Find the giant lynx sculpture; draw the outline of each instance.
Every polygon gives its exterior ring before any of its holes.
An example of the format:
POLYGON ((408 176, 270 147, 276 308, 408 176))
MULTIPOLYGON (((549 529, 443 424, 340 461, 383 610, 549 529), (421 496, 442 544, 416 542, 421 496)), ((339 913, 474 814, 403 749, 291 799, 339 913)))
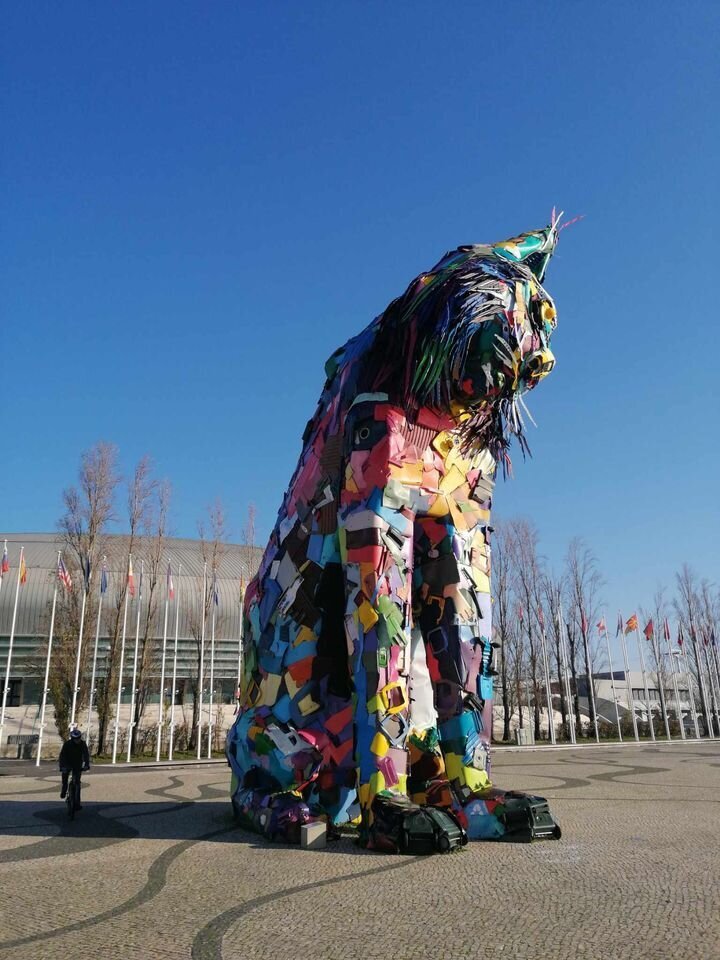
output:
POLYGON ((361 842, 371 848, 394 850, 401 846, 386 814, 394 808, 398 824, 420 806, 449 809, 471 838, 500 839, 513 833, 507 795, 493 788, 489 776, 493 675, 490 581, 490 506, 496 466, 507 467, 510 434, 524 447, 521 394, 536 385, 555 365, 549 342, 556 323, 555 305, 541 284, 559 232, 555 215, 549 227, 492 245, 461 246, 420 276, 363 331, 334 353, 326 365, 327 379, 316 411, 305 430, 301 455, 257 575, 245 594, 244 664, 237 718, 226 743, 235 812, 246 824, 276 839, 298 839, 299 823, 323 814, 331 824, 359 822, 361 842))

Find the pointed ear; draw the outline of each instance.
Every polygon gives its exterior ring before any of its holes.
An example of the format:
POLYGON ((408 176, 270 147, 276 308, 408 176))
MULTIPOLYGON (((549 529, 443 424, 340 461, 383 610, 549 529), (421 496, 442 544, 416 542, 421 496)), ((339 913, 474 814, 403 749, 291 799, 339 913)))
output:
POLYGON ((543 281, 547 265, 554 252, 557 243, 559 227, 559 221, 562 214, 556 215, 554 210, 551 221, 548 226, 539 230, 531 231, 493 245, 493 251, 495 255, 511 263, 524 263, 532 272, 539 282, 543 281))

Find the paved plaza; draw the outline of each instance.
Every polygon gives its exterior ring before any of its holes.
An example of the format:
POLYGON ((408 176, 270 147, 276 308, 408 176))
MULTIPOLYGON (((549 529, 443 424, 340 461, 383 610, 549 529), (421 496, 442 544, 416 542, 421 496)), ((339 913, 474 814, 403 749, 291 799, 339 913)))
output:
POLYGON ((229 771, 223 764, 135 770, 94 768, 88 776, 83 810, 71 824, 58 797, 58 778, 51 766, 0 765, 0 959, 31 960, 39 958, 251 960, 463 958, 634 958, 713 958, 720 957, 720 747, 715 743, 495 751, 494 778, 498 785, 540 793, 548 797, 564 831, 562 841, 523 845, 473 843, 459 853, 424 858, 367 853, 343 838, 319 852, 267 843, 233 825, 228 798, 229 771))

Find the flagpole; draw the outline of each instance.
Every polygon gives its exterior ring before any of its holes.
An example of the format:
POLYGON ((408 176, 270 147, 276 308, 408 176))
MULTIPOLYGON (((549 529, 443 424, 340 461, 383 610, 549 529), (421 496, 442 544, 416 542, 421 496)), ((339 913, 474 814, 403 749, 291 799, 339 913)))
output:
POLYGON ((89 735, 93 702, 95 691, 97 660, 103 600, 105 591, 103 587, 106 582, 104 578, 106 577, 105 566, 106 558, 103 556, 103 564, 101 578, 99 602, 97 616, 96 632, 93 655, 90 691, 89 698, 86 736, 89 741, 89 735))
POLYGON ((207 578, 207 560, 204 564, 203 581, 202 608, 201 644, 200 653, 200 662, 198 692, 197 748, 197 760, 201 759, 202 712, 204 668, 204 652, 206 621, 206 600, 207 578))
POLYGON ((179 635, 179 621, 180 577, 182 568, 181 563, 178 567, 177 582, 177 590, 175 598, 175 631, 173 661, 172 690, 170 722, 168 760, 172 761, 173 757, 175 714, 175 709, 177 678, 178 641, 179 635))
POLYGON ((693 656, 697 670, 698 690, 700 697, 703 714, 708 737, 714 739, 713 727, 711 720, 708 715, 707 693, 703 673, 701 659, 698 654, 698 647, 697 638, 692 613, 692 606, 690 606, 689 611, 690 634, 693 650, 693 656))
POLYGON ((217 586, 216 577, 214 574, 213 585, 212 614, 211 627, 210 685, 209 696, 208 744, 207 757, 211 760, 212 743, 213 721, 214 683, 215 634, 217 597, 217 586))
POLYGON ((36 766, 40 767, 43 736, 45 724, 45 717, 48 689, 53 635, 56 609, 57 594, 58 590, 57 582, 58 578, 57 573, 57 569, 60 563, 61 551, 58 551, 57 565, 56 570, 51 616, 45 674, 40 717, 39 734, 36 762, 36 766))
POLYGON ((73 695, 71 708, 70 725, 71 729, 76 726, 75 721, 76 708, 79 689, 81 658, 82 645, 86 607, 88 586, 85 581, 85 571, 83 568, 83 596, 82 600, 76 664, 73 695))
POLYGON ((136 703, 137 697, 136 693, 137 671, 139 644, 140 621, 142 601, 142 591, 144 568, 144 560, 141 559, 141 568, 137 599, 136 620, 136 627, 133 662, 131 690, 130 715, 128 727, 128 738, 126 762, 131 762, 131 754, 135 725, 136 703))
POLYGON ((592 702, 593 722, 596 742, 599 743, 599 734, 596 705, 594 691, 594 683, 591 664, 591 657, 589 639, 588 634, 589 626, 581 609, 581 614, 582 620, 585 620, 585 628, 583 631, 583 625, 581 621, 581 634, 582 632, 587 668, 587 679, 589 688, 588 692, 589 706, 592 702))
POLYGON ((696 739, 700 739, 698 719, 691 672, 686 648, 684 638, 682 635, 682 625, 678 626, 678 644, 681 656, 684 660, 686 673, 687 678, 691 709, 696 739))
POLYGON ((7 538, 4 541, 4 547, 2 557, 2 561, 0 561, 0 594, 2 590, 2 586, 4 578, 5 571, 3 568, 7 554, 7 538))
POLYGON ((574 746, 577 741, 576 736, 574 702, 573 702, 569 671, 569 660, 564 627, 564 621, 562 615, 562 604, 558 599, 558 631, 561 662, 561 666, 566 693, 566 702, 568 711, 569 721, 568 727, 570 735, 571 742, 574 746))
POLYGON ((541 624, 540 636, 541 638, 541 649, 543 657, 545 686, 548 716, 548 734, 552 745, 556 745, 556 740, 554 722, 554 716, 552 702, 549 666, 546 638, 544 624, 541 624))
POLYGON ((243 647, 244 631, 244 591, 241 587, 240 617, 238 651, 238 668, 236 690, 236 699, 239 704, 239 696, 242 672, 243 647))
POLYGON ((17 615, 18 602, 24 555, 24 547, 21 545, 14 605, 8 649, 6 666, 5 683, 3 691, 2 704, 0 715, 0 750, 1 752, 5 721, 7 700, 10 678, 10 673, 15 631, 17 615))
MULTIPOLYGON (((715 655, 715 650, 711 651, 710 646, 706 646, 706 657, 708 661, 711 674, 714 678, 716 695, 715 694, 716 726, 720 727, 720 717, 718 713, 720 706, 719 691, 720 693, 720 673, 718 670, 715 655)), ((714 648, 714 629, 712 635, 713 638, 712 643, 714 648)))
POLYGON ((163 641, 162 651, 158 719, 158 725, 156 749, 156 762, 160 761, 163 714, 165 673, 166 661, 167 633, 169 600, 169 594, 168 583, 166 583, 166 594, 164 616, 163 641))
POLYGON ((607 627, 607 618, 606 611, 603 609, 603 624, 605 633, 611 681, 611 686, 615 710, 619 742, 623 742, 623 738, 620 719, 618 701, 613 668, 610 640, 607 627))
POLYGON ((118 740, 122 686, 122 678, 124 666, 124 661, 128 605, 130 592, 129 587, 129 572, 131 561, 131 553, 128 562, 128 578, 126 585, 121 646, 121 650, 118 680, 116 712, 112 757, 112 764, 116 763, 118 740))
POLYGON ((666 644, 673 685, 673 690, 675 697, 676 713, 680 728, 680 735, 682 740, 686 740, 683 715, 680 700, 675 660, 673 656, 670 640, 670 632, 669 625, 665 617, 663 625, 663 634, 666 644))
MULTIPOLYGON (((703 630, 703 636, 704 652, 707 670, 708 682, 710 687, 711 713, 714 719, 714 728, 718 728, 718 704, 715 686, 715 679, 713 675, 712 668, 708 652, 706 634, 703 630)), ((720 728, 718 732, 720 735, 720 728)))
POLYGON ((660 672, 660 654, 659 643, 655 635, 654 623, 652 638, 654 655, 656 660, 658 684, 661 700, 661 708, 663 713, 663 717, 666 735, 668 741, 672 740, 667 712, 664 684, 664 678, 660 672))
POLYGON ((650 707, 649 692, 644 655, 640 638, 639 625, 636 614, 635 634, 638 647, 641 669, 643 679, 645 698, 645 703, 648 714, 648 719, 651 737, 651 741, 655 742, 655 736, 652 711, 650 707))
POLYGON ((630 672, 627 645, 625 638, 625 632, 624 623, 621 613, 618 612, 620 631, 621 647, 623 655, 625 670, 626 688, 626 692, 628 707, 631 713, 635 741, 639 743, 639 736, 636 717, 634 696, 632 692, 632 684, 630 676, 630 672))

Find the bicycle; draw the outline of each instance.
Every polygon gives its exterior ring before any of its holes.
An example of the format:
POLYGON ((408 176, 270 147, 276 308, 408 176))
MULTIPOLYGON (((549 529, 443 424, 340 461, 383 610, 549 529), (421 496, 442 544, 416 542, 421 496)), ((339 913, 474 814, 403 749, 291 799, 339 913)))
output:
POLYGON ((75 814, 80 806, 80 779, 76 777, 75 772, 71 771, 68 783, 67 793, 65 798, 69 819, 74 820, 75 814))

